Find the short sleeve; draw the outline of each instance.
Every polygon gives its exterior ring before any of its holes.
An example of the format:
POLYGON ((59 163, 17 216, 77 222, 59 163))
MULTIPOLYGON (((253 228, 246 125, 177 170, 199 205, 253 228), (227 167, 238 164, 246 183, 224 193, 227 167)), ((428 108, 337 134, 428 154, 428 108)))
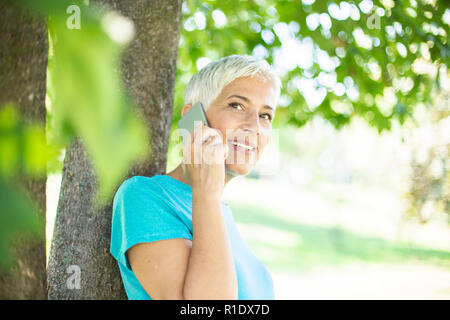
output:
POLYGON ((184 238, 192 240, 192 235, 189 229, 179 217, 173 207, 168 204, 161 196, 156 184, 147 181, 143 183, 138 176, 127 180, 121 185, 117 191, 113 201, 113 210, 111 240, 111 246, 110 250, 115 259, 125 267, 131 270, 130 266, 126 258, 125 254, 127 250, 136 244, 144 242, 149 242, 177 238, 184 238))

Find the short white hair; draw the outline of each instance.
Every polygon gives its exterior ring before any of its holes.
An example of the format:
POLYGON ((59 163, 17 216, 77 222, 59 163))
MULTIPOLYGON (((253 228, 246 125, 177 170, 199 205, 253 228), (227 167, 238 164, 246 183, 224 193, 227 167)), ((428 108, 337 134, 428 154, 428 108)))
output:
POLYGON ((210 104, 217 98, 225 86, 238 78, 245 77, 255 77, 264 81, 268 81, 272 83, 276 92, 276 101, 278 101, 281 87, 281 82, 279 77, 265 60, 246 55, 231 55, 216 61, 211 62, 194 75, 190 80, 185 91, 185 104, 193 104, 200 102, 203 104, 205 111, 209 108, 210 104))

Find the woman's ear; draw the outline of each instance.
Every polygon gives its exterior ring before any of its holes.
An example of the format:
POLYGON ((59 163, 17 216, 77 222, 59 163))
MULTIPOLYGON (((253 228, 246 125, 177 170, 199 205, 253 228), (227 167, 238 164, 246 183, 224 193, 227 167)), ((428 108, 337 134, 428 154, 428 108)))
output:
POLYGON ((192 104, 188 104, 184 105, 184 106, 182 110, 181 116, 183 117, 192 107, 192 104))

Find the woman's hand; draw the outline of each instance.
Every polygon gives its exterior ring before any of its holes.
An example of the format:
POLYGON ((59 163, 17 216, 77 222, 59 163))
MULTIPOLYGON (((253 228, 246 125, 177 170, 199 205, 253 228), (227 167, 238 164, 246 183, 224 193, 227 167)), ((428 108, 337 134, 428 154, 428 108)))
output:
POLYGON ((184 174, 193 189, 215 194, 220 197, 223 191, 225 183, 225 160, 228 155, 228 146, 223 144, 222 135, 219 130, 208 127, 201 123, 199 123, 186 141, 183 150, 183 161, 182 165, 184 174))

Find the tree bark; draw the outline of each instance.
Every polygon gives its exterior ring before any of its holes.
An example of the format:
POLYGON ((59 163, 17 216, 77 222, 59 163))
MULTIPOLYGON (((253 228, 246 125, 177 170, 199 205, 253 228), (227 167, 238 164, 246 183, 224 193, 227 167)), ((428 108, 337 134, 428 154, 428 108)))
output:
MULTIPOLYGON (((84 148, 80 139, 76 139, 67 150, 64 165, 60 196, 48 268, 49 299, 126 299, 117 263, 109 253, 111 228, 112 203, 100 210, 96 209, 93 202, 97 186, 96 177, 84 148), (67 281, 72 275, 66 271, 72 265, 78 266, 81 273, 81 280, 79 290, 67 285, 67 281)), ((173 95, 176 72, 176 65, 181 17, 181 0, 168 2, 164 0, 139 0, 105 1, 97 0, 90 2, 111 7, 134 22, 136 34, 122 61, 122 70, 125 86, 137 106, 137 111, 145 120, 152 143, 152 150, 150 159, 131 168, 128 176, 141 175, 148 176, 165 173, 168 143, 173 107, 173 95)))
MULTIPOLYGON (((1 19, 0 26, 0 108, 9 102, 17 106, 22 119, 26 122, 37 122, 45 126, 46 115, 45 104, 48 49, 47 27, 44 19, 32 16, 27 12, 3 1, 0 4, 1 19)), ((42 228, 37 236, 31 239, 17 238, 12 244, 11 249, 15 259, 11 271, 0 271, 0 299, 47 299, 46 281, 45 217, 46 207, 46 177, 32 179, 21 174, 17 179, 18 184, 35 204, 38 211, 38 217, 41 221, 42 228)))

